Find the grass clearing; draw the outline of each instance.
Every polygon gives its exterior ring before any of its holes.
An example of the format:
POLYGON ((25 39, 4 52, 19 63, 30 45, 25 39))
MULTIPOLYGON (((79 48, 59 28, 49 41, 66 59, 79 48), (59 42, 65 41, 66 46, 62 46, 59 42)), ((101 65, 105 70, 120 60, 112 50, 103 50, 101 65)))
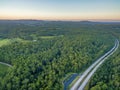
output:
POLYGON ((4 75, 7 71, 9 67, 5 65, 1 64, 0 65, 0 77, 4 75))
POLYGON ((15 38, 11 39, 0 39, 0 47, 6 45, 8 45, 14 42, 30 42, 28 40, 24 40, 19 38, 15 38))
POLYGON ((0 47, 4 45, 7 45, 11 43, 11 39, 0 39, 0 47))
POLYGON ((60 35, 56 36, 40 36, 40 38, 45 39, 50 39, 58 37, 63 37, 65 35, 60 35))
POLYGON ((12 42, 31 42, 28 40, 26 40, 18 38, 14 38, 9 40, 12 42))
POLYGON ((42 36, 39 38, 45 39, 49 39, 57 37, 58 36, 42 36))

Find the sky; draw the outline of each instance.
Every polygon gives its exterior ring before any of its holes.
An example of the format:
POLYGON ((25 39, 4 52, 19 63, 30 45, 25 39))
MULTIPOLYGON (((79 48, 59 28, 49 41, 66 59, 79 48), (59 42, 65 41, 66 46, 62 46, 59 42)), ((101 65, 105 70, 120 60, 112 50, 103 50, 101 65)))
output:
POLYGON ((120 21, 120 0, 0 0, 0 19, 30 19, 47 20, 82 20, 100 20, 98 21, 107 20, 120 21))

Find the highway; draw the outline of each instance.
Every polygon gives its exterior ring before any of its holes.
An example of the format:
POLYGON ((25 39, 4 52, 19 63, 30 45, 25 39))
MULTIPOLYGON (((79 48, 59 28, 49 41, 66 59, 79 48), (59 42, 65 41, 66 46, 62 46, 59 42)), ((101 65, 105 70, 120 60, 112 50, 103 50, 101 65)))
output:
POLYGON ((0 64, 6 65, 7 66, 12 67, 12 65, 2 62, 0 62, 0 64))
POLYGON ((77 81, 72 87, 70 90, 83 90, 86 85, 94 73, 103 62, 111 55, 118 49, 119 45, 119 42, 116 38, 115 43, 115 44, 113 48, 106 53, 101 57, 94 62, 87 70, 83 73, 77 81))

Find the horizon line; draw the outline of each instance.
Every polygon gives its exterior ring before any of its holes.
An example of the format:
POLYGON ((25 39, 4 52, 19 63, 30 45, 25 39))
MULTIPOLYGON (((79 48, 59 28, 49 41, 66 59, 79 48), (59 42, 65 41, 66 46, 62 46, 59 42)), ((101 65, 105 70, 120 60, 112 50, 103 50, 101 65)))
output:
POLYGON ((85 19, 83 19, 79 20, 81 19, 77 20, 68 20, 54 19, 26 19, 28 18, 24 19, 1 19, 0 17, 0 21, 5 20, 3 21, 7 20, 5 21, 9 20, 10 21, 15 20, 13 21, 22 20, 28 20, 29 21, 30 20, 41 21, 39 20, 44 21, 70 21, 75 22, 73 21, 77 22, 81 21, 85 21, 98 22, 120 22, 120 20, 110 19, 87 19, 89 20, 85 19))

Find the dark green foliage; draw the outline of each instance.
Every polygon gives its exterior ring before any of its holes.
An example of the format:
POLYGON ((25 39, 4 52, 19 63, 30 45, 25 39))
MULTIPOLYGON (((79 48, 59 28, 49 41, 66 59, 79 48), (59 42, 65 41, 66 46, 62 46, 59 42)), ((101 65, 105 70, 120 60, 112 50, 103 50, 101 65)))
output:
MULTIPOLYGON (((114 44, 114 38, 111 34, 112 32, 105 29, 110 27, 110 25, 106 26, 107 25, 88 25, 88 26, 77 23, 63 22, 51 22, 45 23, 45 22, 42 24, 31 25, 21 24, 11 24, 6 27, 6 23, 0 25, 1 26, 0 30, 2 39, 3 38, 20 38, 25 39, 30 41, 26 42, 14 42, 9 45, 4 46, 0 47, 0 61, 6 62, 11 64, 14 66, 13 67, 9 69, 7 74, 5 75, 1 81, 0 86, 1 84, 0 89, 3 90, 55 90, 59 90, 63 89, 62 82, 63 82, 63 78, 69 73, 79 73, 85 69, 93 62, 103 54, 109 50, 114 44), (54 38, 42 39, 41 36, 55 36, 54 38)), ((107 86, 103 84, 103 88, 107 88, 107 86)), ((96 86, 93 90, 100 87, 96 86)))
POLYGON ((111 58, 106 61, 96 73, 91 80, 89 84, 89 86, 90 90, 95 90, 93 89, 99 87, 100 89, 101 90, 119 90, 120 88, 120 53, 118 50, 118 52, 111 57, 111 58))

